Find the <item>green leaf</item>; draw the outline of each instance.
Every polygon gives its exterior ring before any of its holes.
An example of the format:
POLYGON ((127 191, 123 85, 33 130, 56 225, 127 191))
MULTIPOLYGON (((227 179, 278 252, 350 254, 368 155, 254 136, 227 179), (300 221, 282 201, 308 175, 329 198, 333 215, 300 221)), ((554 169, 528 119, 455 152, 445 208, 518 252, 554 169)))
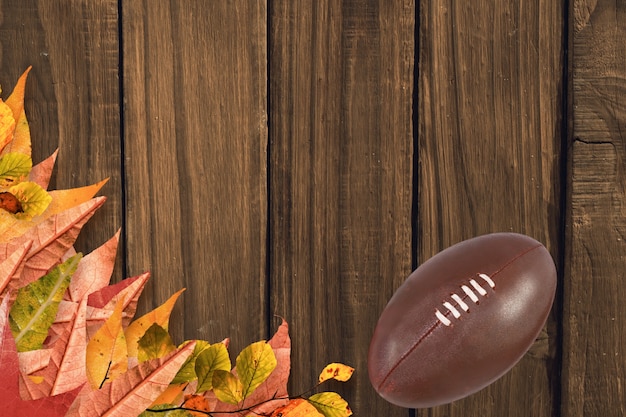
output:
POLYGON ((241 381, 234 375, 231 372, 222 370, 215 370, 212 377, 213 391, 218 399, 223 402, 236 405, 244 399, 242 394, 243 388, 241 381))
POLYGON ((196 360, 195 367, 195 372, 198 378, 198 387, 195 392, 204 392, 213 389, 213 373, 217 370, 230 371, 231 367, 231 363, 226 346, 222 343, 217 343, 202 351, 196 360))
POLYGON ((338 394, 334 392, 323 392, 310 396, 308 400, 318 411, 326 417, 346 417, 352 415, 352 412, 347 402, 338 394))
POLYGON ((239 355, 236 360, 236 365, 237 373, 243 386, 243 397, 246 398, 253 393, 256 388, 265 381, 276 367, 277 361, 273 350, 269 344, 263 340, 252 344, 245 348, 239 355))
POLYGON ((156 323, 153 323, 138 341, 138 359, 140 363, 150 360, 160 358, 177 349, 173 343, 168 331, 156 323))
POLYGON ((55 319, 59 304, 70 282, 71 276, 75 271, 83 255, 77 254, 51 270, 48 274, 20 289, 9 315, 11 329, 19 352, 41 349, 48 335, 48 331, 55 319))
POLYGON ((193 353, 180 369, 175 377, 171 383, 174 384, 178 384, 192 381, 198 378, 195 369, 197 357, 206 349, 211 346, 209 342, 202 340, 196 340, 196 344, 193 353))
POLYGON ((193 415, 188 411, 180 409, 175 405, 169 404, 161 404, 154 406, 150 407, 150 409, 145 411, 141 413, 138 417, 193 417, 193 415), (170 410, 168 411, 150 411, 152 410, 170 410))
POLYGON ((9 190, 20 202, 24 211, 23 216, 29 217, 31 218, 41 214, 47 209, 52 200, 51 195, 35 182, 22 182, 10 188, 9 190))
POLYGON ((0 187, 9 187, 18 183, 28 176, 32 168, 32 160, 30 156, 26 154, 13 152, 14 153, 7 153, 0 158, 0 187))

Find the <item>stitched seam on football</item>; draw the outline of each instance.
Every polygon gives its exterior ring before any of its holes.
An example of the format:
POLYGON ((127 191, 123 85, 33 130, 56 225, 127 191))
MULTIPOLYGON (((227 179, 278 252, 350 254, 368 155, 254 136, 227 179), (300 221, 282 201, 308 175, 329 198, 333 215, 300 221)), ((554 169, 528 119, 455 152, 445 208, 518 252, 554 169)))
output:
MULTIPOLYGON (((388 372, 378 386, 378 390, 381 390, 384 386, 389 378, 403 361, 420 345, 422 341, 426 339, 436 328, 442 325, 441 321, 436 320, 430 328, 405 352, 388 372)), ((535 250, 544 247, 540 244, 532 247, 514 257, 494 272, 489 275, 495 279, 496 276, 516 261, 527 254, 535 250)), ((449 310, 445 315, 446 317, 452 313, 449 310)), ((465 296, 463 300, 467 299, 469 297, 465 296)))

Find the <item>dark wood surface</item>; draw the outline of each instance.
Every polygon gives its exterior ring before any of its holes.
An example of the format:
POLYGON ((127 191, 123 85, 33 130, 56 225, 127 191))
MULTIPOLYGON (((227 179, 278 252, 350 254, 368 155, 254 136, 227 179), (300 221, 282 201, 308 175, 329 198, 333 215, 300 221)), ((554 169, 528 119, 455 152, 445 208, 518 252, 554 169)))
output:
POLYGON ((571 169, 569 178, 568 249, 565 272, 566 278, 563 319, 564 336, 563 351, 563 415, 575 417, 608 415, 617 416, 626 414, 626 371, 623 360, 626 355, 625 307, 622 301, 626 295, 624 287, 626 264, 626 48, 626 3, 599 0, 575 2, 573 28, 570 51, 572 63, 571 128, 569 157, 571 169))
POLYGON ((70 188, 111 178, 100 193, 109 200, 82 232, 76 249, 89 252, 124 227, 114 281, 149 270, 154 274, 141 302, 143 311, 156 306, 181 287, 187 287, 172 316, 171 330, 175 339, 204 338, 214 342, 230 336, 232 354, 252 342, 269 336, 285 316, 293 339, 291 394, 309 388, 326 362, 341 361, 357 367, 352 382, 330 386, 348 399, 356 415, 455 417, 515 416, 596 417, 624 414, 624 279, 626 234, 624 132, 626 128, 626 7, 620 2, 580 0, 565 10, 563 2, 481 0, 473 3, 364 0, 276 1, 0 0, 0 81, 5 99, 20 74, 32 64, 25 101, 33 138, 35 163, 61 148, 52 188, 70 188), (369 385, 366 362, 369 339, 383 306, 414 266, 455 242, 494 230, 526 233, 545 243, 558 263, 561 282, 555 310, 539 340, 518 366, 488 389, 448 406, 413 412, 384 403, 369 385))
POLYGON ((266 24, 267 14, 264 2, 212 2, 212 8, 202 3, 125 1, 122 8, 124 119, 127 261, 130 275, 151 269, 153 278, 144 292, 142 307, 151 309, 164 301, 179 288, 187 288, 172 317, 172 333, 175 338, 205 338, 216 342, 230 336, 234 353, 249 344, 267 336, 266 240, 267 208, 266 24))
MULTIPOLYGON (((0 34, 1 49, 0 78, 4 99, 8 96, 18 78, 29 66, 33 67, 28 78, 25 103, 31 130, 34 163, 38 163, 59 149, 56 167, 50 189, 80 187, 110 178, 99 194, 107 196, 107 202, 95 215, 92 222, 97 223, 97 227, 86 227, 76 244, 79 249, 88 253, 111 238, 122 224, 122 146, 120 135, 119 80, 118 76, 119 58, 117 1, 68 0, 64 2, 9 0, 0 2, 1 17, 0 34)), ((119 277, 122 273, 122 259, 118 259, 115 274, 119 277)))
MULTIPOLYGON (((523 7, 515 1, 488 1, 475 2, 422 2, 420 12, 420 37, 418 130, 419 134, 418 209, 418 259, 423 261, 452 244, 477 235, 500 231, 510 231, 530 235, 547 246, 555 258, 559 258, 559 233, 561 213, 560 172, 563 55, 562 8, 555 2, 534 2, 523 7)), ((557 351, 549 348, 559 342, 555 320, 551 318, 541 339, 512 371, 488 388, 464 400, 416 414, 420 416, 552 416, 559 406, 555 402, 557 351)))
POLYGON ((303 392, 327 362, 342 361, 357 368, 354 380, 337 389, 359 407, 361 415, 407 415, 406 410, 392 407, 381 400, 370 386, 366 369, 368 345, 378 316, 393 292, 411 270, 412 116, 411 104, 413 67, 414 11, 412 2, 312 1, 278 2, 272 6, 270 40, 270 267, 271 313, 289 318, 294 340, 292 370, 294 392, 303 392))

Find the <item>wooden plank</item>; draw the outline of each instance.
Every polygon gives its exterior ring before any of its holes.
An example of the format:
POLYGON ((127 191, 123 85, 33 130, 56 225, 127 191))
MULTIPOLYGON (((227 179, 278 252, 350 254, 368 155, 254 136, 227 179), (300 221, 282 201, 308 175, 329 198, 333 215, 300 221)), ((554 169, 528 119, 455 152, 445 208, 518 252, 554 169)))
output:
POLYGON ((626 329, 623 318, 626 314, 624 281, 626 266, 626 114, 626 49, 623 42, 626 37, 626 3, 600 0, 574 2, 572 6, 571 50, 572 82, 572 139, 570 155, 571 176, 569 185, 567 234, 568 250, 566 257, 563 326, 563 372, 562 415, 576 417, 626 414, 626 368, 623 363, 626 352, 626 329))
POLYGON ((367 353, 370 339, 379 315, 391 295, 411 270, 412 110, 412 87, 414 48, 414 2, 312 0, 293 2, 274 2, 271 7, 270 54, 271 247, 270 260, 272 313, 289 319, 293 343, 291 393, 303 392, 313 384, 322 368, 329 362, 341 361, 356 367, 355 377, 349 383, 329 386, 346 397, 357 415, 407 416, 407 411, 387 404, 375 394, 367 376, 367 353))
MULTIPOLYGON (((118 71, 119 58, 117 0, 73 0, 58 2, 27 0, 2 0, 0 4, 2 23, 0 27, 0 41, 2 50, 0 76, 5 95, 9 93, 18 77, 28 66, 34 66, 28 78, 25 104, 31 130, 34 163, 40 162, 59 147, 59 155, 50 189, 61 189, 84 186, 110 178, 99 194, 107 196, 107 202, 84 228, 75 246, 80 251, 89 252, 108 240, 122 226, 122 209, 121 158, 118 71)), ((118 281, 122 273, 122 261, 119 255, 114 275, 118 281)))
MULTIPOLYGON (((421 2, 420 19, 419 109, 419 139, 418 260, 424 261, 439 251, 459 241, 482 234, 497 231, 512 231, 530 235, 547 245, 556 260, 559 256, 560 202, 560 166, 563 11, 561 2, 527 2, 483 0, 472 2, 421 2)), ((547 331, 518 365, 504 377, 481 392, 447 406, 417 412, 417 416, 553 416, 557 406, 553 397, 556 380, 555 352, 549 348, 557 342, 555 319, 550 319, 547 331)))
POLYGON ((186 338, 203 338, 214 342, 230 336, 232 350, 236 353, 244 346, 267 336, 266 297, 266 224, 267 220, 266 173, 267 128, 266 123, 266 2, 212 2, 209 8, 202 2, 161 1, 157 2, 129 0, 122 3, 124 59, 124 125, 127 211, 128 269, 132 275, 151 269, 153 276, 140 305, 145 309, 155 307, 180 288, 187 288, 173 315, 171 332, 177 341, 186 338))

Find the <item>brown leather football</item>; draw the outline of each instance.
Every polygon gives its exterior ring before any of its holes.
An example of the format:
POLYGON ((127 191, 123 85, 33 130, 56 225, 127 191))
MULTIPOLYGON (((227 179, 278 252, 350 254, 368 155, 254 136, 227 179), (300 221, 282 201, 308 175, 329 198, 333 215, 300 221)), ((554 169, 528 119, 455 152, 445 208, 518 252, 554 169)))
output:
POLYGON ((520 360, 533 343, 544 325, 554 300, 557 279, 555 265, 549 253, 542 244, 527 236, 511 233, 495 233, 474 238, 457 244, 432 257, 413 272, 394 294, 379 318, 369 349, 368 366, 370 381, 378 393, 389 402, 406 408, 425 408, 448 403, 467 396, 489 385, 508 371, 520 360))

